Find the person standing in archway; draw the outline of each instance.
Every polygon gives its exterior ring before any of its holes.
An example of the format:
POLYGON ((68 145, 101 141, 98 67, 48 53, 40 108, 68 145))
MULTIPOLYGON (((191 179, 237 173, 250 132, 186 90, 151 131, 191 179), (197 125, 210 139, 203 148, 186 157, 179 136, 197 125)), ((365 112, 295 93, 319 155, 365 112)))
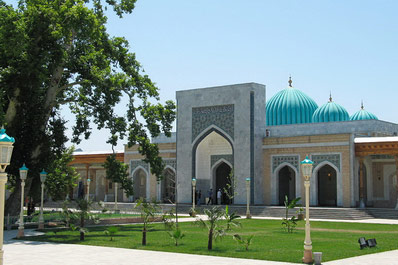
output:
POLYGON ((218 205, 221 204, 221 199, 222 195, 221 190, 220 188, 217 192, 217 203, 218 205))
POLYGON ((213 204, 213 192, 211 188, 208 192, 208 200, 207 205, 212 204, 213 204))

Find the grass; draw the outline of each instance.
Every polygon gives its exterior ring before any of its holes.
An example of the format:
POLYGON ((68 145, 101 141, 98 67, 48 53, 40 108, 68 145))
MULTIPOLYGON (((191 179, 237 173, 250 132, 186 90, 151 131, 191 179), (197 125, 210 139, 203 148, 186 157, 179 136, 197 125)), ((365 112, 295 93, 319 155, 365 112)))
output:
MULTIPOLYGON (((236 228, 220 241, 215 242, 211 251, 207 251, 207 231, 195 226, 191 223, 179 223, 180 227, 186 236, 180 242, 180 246, 175 246, 164 229, 163 224, 153 224, 150 231, 147 235, 147 246, 141 246, 141 225, 132 225, 120 226, 112 241, 104 233, 105 227, 91 227, 85 241, 81 242, 77 231, 47 232, 44 236, 29 237, 28 240, 51 242, 126 248, 197 254, 243 258, 301 263, 303 252, 304 230, 304 222, 300 221, 296 230, 290 234, 281 229, 281 220, 241 220, 242 228, 236 228), (244 237, 254 235, 249 251, 245 250, 233 240, 232 235, 237 233, 244 237)), ((325 222, 311 222, 311 236, 314 252, 323 252, 322 262, 396 249, 398 248, 398 230, 396 225, 325 222), (378 246, 372 249, 368 248, 360 250, 357 241, 359 237, 376 238, 378 246)))

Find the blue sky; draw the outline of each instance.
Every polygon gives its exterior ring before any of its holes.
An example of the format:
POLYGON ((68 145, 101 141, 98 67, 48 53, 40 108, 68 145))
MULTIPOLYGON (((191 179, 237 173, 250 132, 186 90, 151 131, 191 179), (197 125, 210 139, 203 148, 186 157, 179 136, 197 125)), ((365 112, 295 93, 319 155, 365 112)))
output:
MULTIPOLYGON (((267 100, 282 89, 286 88, 289 75, 292 76, 294 86, 313 98, 320 105, 327 103, 330 91, 334 101, 346 108, 350 115, 359 110, 362 99, 366 109, 376 115, 381 120, 398 123, 397 91, 398 53, 398 19, 396 15, 398 8, 398 1, 366 1, 362 0, 354 1, 324 1, 209 0, 188 1, 184 0, 138 0, 136 7, 132 14, 120 19, 113 15, 109 16, 107 28, 111 35, 126 37, 146 72, 159 88, 162 101, 170 99, 175 100, 175 91, 196 88, 250 82, 266 84, 267 100)), ((84 141, 78 146, 85 151, 94 150, 110 150, 110 146, 105 143, 109 135, 105 131, 93 133, 91 139, 84 141)), ((122 105, 118 111, 125 112, 122 105)), ((122 142, 117 149, 123 149, 122 142)), ((65 118, 70 117, 65 110, 65 118)))

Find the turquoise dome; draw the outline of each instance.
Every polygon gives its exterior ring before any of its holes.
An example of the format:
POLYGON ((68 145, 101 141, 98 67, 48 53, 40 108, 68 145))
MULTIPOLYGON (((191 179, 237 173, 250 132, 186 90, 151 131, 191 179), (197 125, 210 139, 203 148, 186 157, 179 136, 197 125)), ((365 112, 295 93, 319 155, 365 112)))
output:
POLYGON ((312 117, 312 122, 316 123, 319 122, 330 122, 345 121, 349 120, 349 115, 345 108, 338 104, 332 101, 331 97, 329 101, 329 102, 323 105, 316 110, 315 111, 312 117))
POLYGON ((360 110, 356 112, 351 116, 350 115, 350 120, 372 120, 370 119, 378 120, 378 118, 374 114, 369 112, 363 108, 363 105, 362 105, 360 110))
POLYGON ((289 80, 289 87, 281 91, 276 94, 267 102, 266 107, 266 126, 278 125, 293 124, 306 123, 310 123, 312 116, 314 112, 318 107, 314 100, 301 91, 292 87, 291 86, 291 80, 289 80))

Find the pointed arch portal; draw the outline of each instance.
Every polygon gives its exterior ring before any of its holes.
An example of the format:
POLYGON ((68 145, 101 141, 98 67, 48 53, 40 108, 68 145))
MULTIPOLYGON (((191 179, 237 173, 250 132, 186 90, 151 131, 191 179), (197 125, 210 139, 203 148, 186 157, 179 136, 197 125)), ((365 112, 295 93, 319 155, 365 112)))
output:
POLYGON ((233 193, 231 179, 229 176, 231 174, 231 170, 232 170, 231 166, 224 162, 221 162, 215 169, 215 176, 213 177, 215 190, 215 196, 217 193, 217 191, 221 190, 222 197, 221 198, 221 204, 231 204, 232 202, 231 198, 227 195, 225 191, 227 191, 231 196, 233 193))
POLYGON ((147 183, 147 172, 146 172, 141 168, 137 168, 133 173, 133 183, 134 199, 136 200, 141 198, 146 199, 146 193, 147 187, 146 189, 147 183))
POLYGON ((278 176, 279 188, 279 205, 284 205, 285 197, 286 196, 288 196, 289 201, 293 200, 296 196, 296 180, 295 172, 291 167, 286 165, 287 166, 285 166, 279 170, 278 176))
POLYGON ((165 203, 174 203, 175 201, 175 194, 176 178, 176 174, 174 170, 170 167, 166 167, 163 174, 164 177, 162 181, 161 193, 162 195, 162 201, 165 203))
POLYGON ((326 164, 319 169, 317 174, 318 184, 318 205, 321 206, 337 206, 337 174, 336 170, 332 167, 330 165, 326 164))

